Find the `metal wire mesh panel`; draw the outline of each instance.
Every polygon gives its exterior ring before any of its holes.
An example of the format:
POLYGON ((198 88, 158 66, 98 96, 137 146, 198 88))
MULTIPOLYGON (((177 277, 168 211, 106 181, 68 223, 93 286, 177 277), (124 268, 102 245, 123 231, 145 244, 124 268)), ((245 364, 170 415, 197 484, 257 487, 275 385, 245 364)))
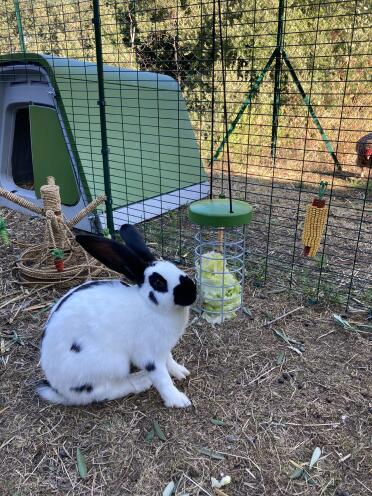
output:
MULTIPOLYGON (((81 62, 81 73, 76 75, 71 64, 60 81, 69 112, 68 121, 82 161, 86 161, 85 178, 92 196, 106 190, 113 196, 129 199, 125 206, 133 204, 146 236, 158 252, 191 265, 193 230, 188 221, 185 203, 207 193, 208 179, 213 179, 213 196, 228 195, 227 158, 224 107, 226 103, 233 198, 248 200, 254 207, 254 219, 247 233, 246 277, 255 284, 271 283, 279 287, 289 287, 314 299, 319 297, 350 304, 350 298, 372 298, 371 256, 372 188, 368 135, 371 131, 371 3, 367 0, 324 1, 292 0, 216 1, 172 0, 140 0, 93 2, 100 16, 89 1, 4 0, 0 7, 0 53, 9 55, 17 52, 49 54, 57 65, 57 56, 81 62), (315 258, 304 257, 301 239, 306 209, 316 194, 320 181, 328 181, 326 201, 329 212, 320 248, 315 258), (99 91, 100 78, 105 97, 102 103, 99 91), (219 6, 221 13, 221 24, 215 16, 219 6), (222 64, 221 38, 223 42, 224 68, 222 64)), ((113 221, 115 225, 128 220, 128 211, 122 210, 113 221)))

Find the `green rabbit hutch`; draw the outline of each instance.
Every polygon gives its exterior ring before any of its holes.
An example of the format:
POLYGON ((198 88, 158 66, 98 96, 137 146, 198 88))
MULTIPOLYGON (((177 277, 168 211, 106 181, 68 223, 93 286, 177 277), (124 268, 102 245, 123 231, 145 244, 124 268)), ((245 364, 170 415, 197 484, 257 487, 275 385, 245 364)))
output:
MULTIPOLYGON (((54 176, 60 187, 65 217, 71 217, 89 201, 105 191, 101 147, 101 126, 98 102, 97 64, 48 55, 15 53, 0 56, 0 186, 36 202, 40 197, 40 186, 45 183, 47 176, 54 176)), ((161 74, 104 66, 104 84, 113 214, 116 228, 125 223, 138 223, 206 196, 209 189, 198 146, 190 121, 187 108, 178 84, 173 78, 161 74)), ((104 213, 97 217, 83 220, 78 227, 88 230, 106 226, 104 213)), ((0 205, 15 207, 0 199, 0 205)))

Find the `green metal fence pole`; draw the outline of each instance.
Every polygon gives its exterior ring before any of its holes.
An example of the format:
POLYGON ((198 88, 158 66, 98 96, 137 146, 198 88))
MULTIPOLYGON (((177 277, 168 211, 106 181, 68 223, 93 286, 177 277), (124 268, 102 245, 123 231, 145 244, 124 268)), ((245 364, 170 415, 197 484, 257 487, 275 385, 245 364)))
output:
POLYGON ((242 105, 237 114, 235 118, 213 156, 212 161, 214 162, 218 157, 222 151, 226 142, 228 138, 232 133, 238 124, 243 114, 257 93, 260 86, 264 78, 275 58, 276 54, 276 50, 275 50, 268 61, 258 77, 254 83, 251 89, 242 105))
POLYGON ((292 65, 284 50, 283 52, 283 58, 296 85, 302 97, 304 102, 308 108, 310 114, 315 124, 319 131, 328 151, 332 158, 338 171, 342 171, 342 168, 334 151, 331 143, 326 133, 322 127, 317 117, 314 109, 312 106, 309 98, 306 94, 300 82, 292 65))
POLYGON ((284 44, 284 0, 279 0, 278 15, 277 41, 276 44, 275 70, 274 79, 274 90, 273 107, 272 126, 271 149, 271 155, 274 162, 276 157, 277 142, 278 126, 280 106, 281 86, 282 59, 282 55, 284 44))
POLYGON ((99 105, 100 115, 101 142, 102 146, 101 152, 102 156, 103 166, 104 183, 106 198, 106 207, 107 227, 111 235, 114 236, 114 227, 112 203, 111 183, 109 161, 109 152, 107 136, 107 129, 105 105, 104 74, 103 69, 102 41, 101 36, 101 28, 100 13, 99 0, 93 0, 93 19, 95 39, 97 69, 98 87, 99 99, 97 103, 99 105))
POLYGON ((26 53, 26 48, 24 38, 23 28, 22 24, 22 20, 20 11, 19 0, 14 0, 14 5, 16 17, 18 34, 19 38, 19 42, 20 48, 23 53, 26 53))

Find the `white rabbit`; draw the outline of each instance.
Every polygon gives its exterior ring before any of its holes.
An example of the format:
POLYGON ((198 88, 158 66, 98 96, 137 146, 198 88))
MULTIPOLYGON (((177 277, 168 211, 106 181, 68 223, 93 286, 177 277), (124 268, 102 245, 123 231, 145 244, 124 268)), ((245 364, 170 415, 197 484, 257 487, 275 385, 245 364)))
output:
POLYGON ((190 374, 187 369, 173 360, 171 351, 185 330, 189 315, 189 306, 196 300, 196 288, 194 282, 182 271, 168 261, 156 261, 137 230, 133 226, 123 225, 119 232, 125 244, 94 235, 79 235, 75 238, 85 250, 108 267, 126 276, 137 285, 128 286, 118 280, 107 280, 87 282, 69 291, 53 308, 46 324, 41 346, 41 365, 47 379, 36 391, 44 399, 54 403, 69 405, 80 405, 118 398, 133 393, 144 391, 154 385, 167 407, 186 407, 191 404, 189 399, 174 386, 170 374, 179 380, 190 374), (131 364, 139 368, 140 372, 130 373, 131 364))

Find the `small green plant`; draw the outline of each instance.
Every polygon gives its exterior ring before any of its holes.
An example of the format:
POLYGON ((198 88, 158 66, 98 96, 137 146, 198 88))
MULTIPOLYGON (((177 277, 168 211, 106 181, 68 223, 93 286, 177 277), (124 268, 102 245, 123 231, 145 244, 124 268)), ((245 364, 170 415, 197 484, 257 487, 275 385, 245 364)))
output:
POLYGON ((372 190, 372 175, 371 173, 371 177, 366 179, 367 178, 363 178, 351 177, 348 181, 351 187, 358 189, 370 191, 372 190))
POLYGON ((368 287, 364 292, 362 297, 363 301, 369 306, 372 306, 372 287, 368 287))
POLYGON ((5 219, 1 218, 0 219, 0 243, 7 247, 11 245, 8 233, 7 226, 5 219))
POLYGON ((265 263, 264 261, 260 261, 260 262, 254 264, 250 264, 246 269, 246 277, 251 280, 256 287, 262 287, 266 279, 267 268, 265 263))
MULTIPOLYGON (((340 287, 336 284, 332 284, 322 279, 319 284, 319 274, 315 271, 310 270, 307 266, 295 277, 296 285, 301 293, 307 298, 310 303, 321 301, 325 303, 336 304, 346 304, 346 296, 342 294, 340 287)), ((319 268, 324 272, 327 270, 327 261, 324 255, 320 256, 319 260, 315 260, 319 268), (320 261, 323 257, 323 263, 320 261)))
POLYGON ((168 212, 166 220, 169 227, 171 227, 175 228, 178 226, 179 216, 177 211, 176 210, 172 210, 168 212))
POLYGON ((319 291, 321 299, 327 301, 328 303, 340 305, 346 304, 346 296, 341 294, 339 286, 331 284, 323 280, 320 285, 319 291))
POLYGON ((314 277, 309 268, 305 267, 302 272, 299 273, 296 278, 296 284, 305 297, 312 300, 317 298, 317 286, 314 281, 314 277))
POLYGON ((323 254, 317 254, 314 259, 315 262, 319 269, 326 270, 328 266, 328 259, 327 255, 323 254))
POLYGON ((349 182, 351 187, 361 189, 363 189, 365 186, 364 182, 362 178, 351 177, 348 182, 349 182))
POLYGON ((111 237, 110 232, 108 228, 104 228, 103 230, 102 228, 102 235, 107 238, 111 239, 111 237))

